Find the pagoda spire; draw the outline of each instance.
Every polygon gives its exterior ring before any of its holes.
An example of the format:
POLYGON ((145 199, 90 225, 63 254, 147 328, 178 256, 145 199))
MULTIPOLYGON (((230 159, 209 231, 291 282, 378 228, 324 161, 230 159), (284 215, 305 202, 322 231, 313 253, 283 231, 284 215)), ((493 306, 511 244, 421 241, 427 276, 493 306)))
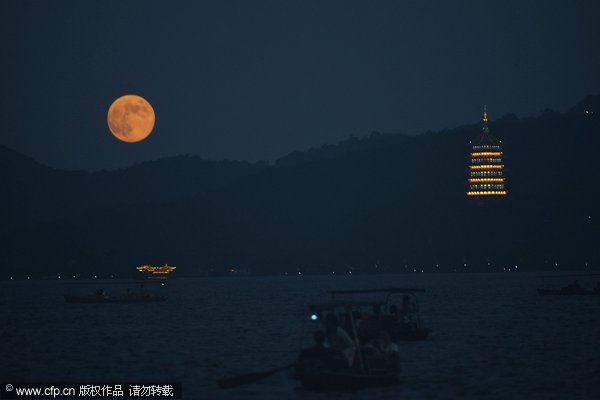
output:
POLYGON ((488 122, 487 107, 488 106, 484 105, 483 118, 483 131, 486 133, 490 132, 489 131, 488 122))

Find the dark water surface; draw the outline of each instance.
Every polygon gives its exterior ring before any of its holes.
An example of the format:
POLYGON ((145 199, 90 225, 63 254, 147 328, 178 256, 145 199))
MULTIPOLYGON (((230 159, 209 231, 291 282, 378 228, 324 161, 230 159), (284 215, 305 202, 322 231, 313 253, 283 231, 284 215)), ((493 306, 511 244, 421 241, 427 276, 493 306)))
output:
MULTIPOLYGON (((174 280, 160 290, 170 297, 166 303, 128 304, 67 304, 61 296, 78 288, 56 281, 0 281, 0 378, 4 381, 181 381, 185 399, 264 399, 281 398, 304 399, 440 399, 463 398, 494 399, 598 399, 600 394, 600 296, 541 297, 536 294, 536 287, 561 287, 569 278, 541 279, 531 272, 501 274, 442 274, 359 276, 205 278, 174 280), (391 287, 423 287, 428 291, 419 297, 423 318, 433 331, 430 341, 401 344, 402 382, 398 387, 372 389, 352 394, 317 394, 294 390, 298 385, 286 370, 259 383, 229 390, 220 390, 214 382, 219 378, 239 373, 259 371, 291 363, 298 352, 307 302, 327 300, 326 289, 391 287)), ((304 331, 307 341, 315 327, 307 324, 304 331)), ((596 281, 579 279, 582 285, 591 287, 596 281)), ((116 285, 104 290, 117 290, 116 285)))

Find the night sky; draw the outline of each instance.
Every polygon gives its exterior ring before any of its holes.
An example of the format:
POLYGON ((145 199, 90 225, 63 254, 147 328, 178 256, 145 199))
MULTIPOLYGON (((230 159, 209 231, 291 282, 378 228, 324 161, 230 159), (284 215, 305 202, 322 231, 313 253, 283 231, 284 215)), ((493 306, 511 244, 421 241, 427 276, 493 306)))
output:
POLYGON ((478 121, 484 103, 493 118, 513 111, 519 116, 535 116, 547 107, 563 112, 586 95, 600 92, 600 3, 596 1, 249 1, 180 2, 174 1, 1 1, 0 8, 1 110, 0 143, 57 168, 92 169, 123 167, 136 162, 180 154, 196 154, 208 159, 274 160, 290 152, 376 131, 415 134, 478 121), (126 93, 140 94, 153 104, 157 118, 154 132, 146 141, 136 144, 119 143, 108 131, 105 114, 114 99, 126 93))

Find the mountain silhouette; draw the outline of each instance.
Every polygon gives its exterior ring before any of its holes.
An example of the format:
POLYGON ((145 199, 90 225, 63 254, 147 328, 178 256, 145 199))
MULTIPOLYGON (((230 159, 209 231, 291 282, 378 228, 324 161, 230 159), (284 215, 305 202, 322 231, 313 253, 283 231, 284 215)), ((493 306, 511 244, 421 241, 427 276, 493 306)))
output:
POLYGON ((32 159, 0 145, 0 166, 3 172, 3 189, 4 195, 0 203, 2 212, 1 217, 5 225, 14 226, 39 221, 52 221, 69 216, 78 215, 89 210, 116 205, 146 203, 161 203, 179 201, 195 194, 214 190, 243 176, 254 174, 268 166, 265 162, 252 163, 236 161, 208 161, 196 156, 177 156, 136 164, 131 167, 112 171, 64 171, 43 166, 32 159))
POLYGON ((305 152, 296 152, 278 160, 275 165, 204 161, 191 157, 178 157, 141 164, 124 170, 92 173, 55 171, 4 148, 1 152, 0 163, 10 176, 9 187, 14 198, 3 204, 3 218, 11 219, 10 229, 2 230, 2 268, 5 275, 43 274, 128 273, 139 263, 174 263, 182 275, 219 274, 234 266, 258 273, 314 273, 446 271, 488 271, 599 268, 600 254, 595 241, 599 237, 600 169, 595 160, 600 124, 600 96, 589 96, 566 113, 548 111, 536 118, 518 118, 511 114, 489 122, 493 135, 503 141, 508 194, 505 198, 474 199, 466 197, 470 141, 481 132, 481 123, 415 136, 376 134, 305 152), (66 192, 57 194, 57 187, 66 192))

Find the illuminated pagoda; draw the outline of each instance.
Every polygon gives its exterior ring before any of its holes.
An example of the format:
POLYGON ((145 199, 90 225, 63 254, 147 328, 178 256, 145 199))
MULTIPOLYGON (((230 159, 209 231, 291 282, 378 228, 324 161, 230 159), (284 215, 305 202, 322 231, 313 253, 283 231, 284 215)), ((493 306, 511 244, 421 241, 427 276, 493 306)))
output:
POLYGON ((167 279, 171 273, 175 271, 176 267, 165 264, 164 266, 141 265, 135 268, 140 272, 144 274, 148 279, 167 279))
POLYGON ((505 186, 504 166, 502 160, 503 152, 501 142, 492 136, 489 131, 487 110, 484 107, 482 132, 476 140, 471 141, 469 188, 467 192, 467 196, 505 196, 507 193, 505 186))

